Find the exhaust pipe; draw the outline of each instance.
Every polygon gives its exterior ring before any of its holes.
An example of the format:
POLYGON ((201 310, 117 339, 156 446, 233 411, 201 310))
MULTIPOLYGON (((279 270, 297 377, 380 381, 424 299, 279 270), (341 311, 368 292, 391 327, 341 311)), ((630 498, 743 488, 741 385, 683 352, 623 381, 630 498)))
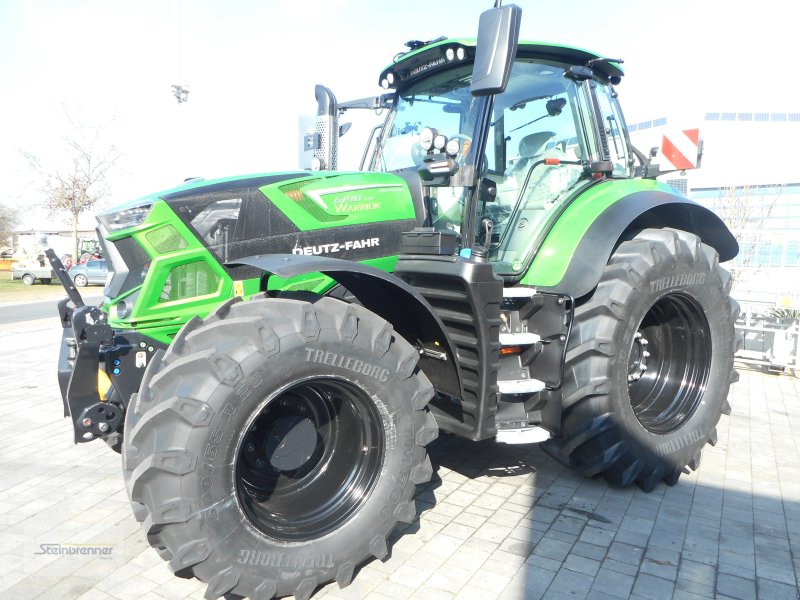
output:
POLYGON ((322 85, 315 85, 315 96, 318 106, 315 133, 314 156, 315 160, 312 168, 316 167, 320 170, 336 170, 338 161, 338 140, 339 136, 338 117, 338 108, 335 96, 330 89, 322 85))

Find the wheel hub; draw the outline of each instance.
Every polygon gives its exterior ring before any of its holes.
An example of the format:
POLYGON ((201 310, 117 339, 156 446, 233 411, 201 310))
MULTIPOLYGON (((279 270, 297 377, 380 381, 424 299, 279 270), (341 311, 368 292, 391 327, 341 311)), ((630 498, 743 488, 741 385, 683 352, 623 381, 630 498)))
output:
POLYGON ((627 373, 628 396, 635 415, 643 427, 653 433, 666 434, 677 430, 689 420, 702 401, 711 368, 711 332, 702 307, 693 297, 681 293, 672 293, 658 299, 649 309, 640 323, 630 350, 627 373))
POLYGON ((650 352, 647 349, 649 342, 640 330, 635 334, 634 345, 631 354, 631 360, 629 364, 628 375, 627 379, 629 383, 637 381, 643 376, 647 369, 647 361, 650 356, 650 352))
POLYGON ((370 396, 362 389, 349 381, 320 377, 299 382, 271 400, 252 417, 237 453, 236 464, 236 486, 241 507, 254 526, 273 539, 296 541, 315 539, 334 530, 357 513, 378 481, 383 461, 385 441, 382 419, 370 396))
POLYGON ((314 452, 317 442, 316 428, 310 419, 297 416, 280 417, 267 435, 265 446, 265 452, 268 459, 273 468, 279 471, 292 471, 298 469, 308 462, 314 452))

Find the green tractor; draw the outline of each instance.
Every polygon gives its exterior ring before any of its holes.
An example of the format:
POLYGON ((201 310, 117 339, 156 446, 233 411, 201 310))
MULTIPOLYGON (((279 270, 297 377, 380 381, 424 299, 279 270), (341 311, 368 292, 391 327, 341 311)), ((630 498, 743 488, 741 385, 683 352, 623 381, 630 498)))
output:
POLYGON ((133 510, 150 543, 178 575, 207 582, 207 596, 309 597, 318 586, 333 580, 347 586, 360 562, 388 556, 387 537, 397 524, 415 520, 414 491, 433 474, 426 447, 440 431, 474 440, 537 444, 585 476, 603 475, 613 486, 674 484, 682 472, 698 468, 702 446, 714 440, 734 372, 733 365, 735 302, 729 298, 731 278, 719 265, 739 252, 735 239, 716 215, 654 179, 662 171, 630 144, 615 88, 623 76, 619 63, 573 47, 517 42, 521 10, 512 4, 483 13, 477 38, 414 42, 379 77, 386 94, 362 105, 388 107, 386 120, 368 152, 366 172, 334 172, 339 113, 360 103, 336 104, 332 94, 319 86, 318 128, 304 140, 318 170, 189 182, 99 215, 98 231, 111 271, 102 307, 86 306, 52 253, 51 260, 70 296, 58 305, 64 330, 59 375, 66 415, 73 421, 76 443, 102 439, 122 453, 124 475, 133 510))

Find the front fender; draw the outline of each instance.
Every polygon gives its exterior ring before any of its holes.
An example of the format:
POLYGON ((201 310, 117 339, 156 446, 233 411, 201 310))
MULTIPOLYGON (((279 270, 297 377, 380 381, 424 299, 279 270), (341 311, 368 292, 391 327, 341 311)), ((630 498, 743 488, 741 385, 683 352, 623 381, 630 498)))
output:
POLYGON ((338 259, 316 256, 272 254, 246 257, 229 262, 226 266, 247 265, 286 279, 310 273, 323 273, 347 289, 366 308, 390 323, 398 334, 420 349, 420 368, 429 378, 437 391, 459 398, 461 377, 453 346, 442 322, 428 302, 412 287, 394 275, 364 264, 338 259))
POLYGON ((721 262, 734 258, 738 253, 738 244, 726 225, 713 212, 675 192, 667 185, 653 180, 625 180, 608 182, 591 188, 571 204, 553 226, 525 276, 521 279, 521 284, 559 291, 577 299, 589 293, 598 283, 608 259, 626 232, 649 228, 670 227, 694 233, 705 243, 717 250, 721 262))

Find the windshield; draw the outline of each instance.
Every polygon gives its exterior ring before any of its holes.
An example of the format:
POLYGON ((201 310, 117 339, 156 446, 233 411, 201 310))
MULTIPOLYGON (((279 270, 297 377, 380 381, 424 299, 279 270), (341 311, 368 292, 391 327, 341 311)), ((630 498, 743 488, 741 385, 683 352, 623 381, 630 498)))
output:
MULTIPOLYGON (((400 91, 384 128, 384 132, 372 164, 373 170, 393 171, 422 165, 425 154, 419 144, 419 132, 426 127, 432 128, 449 139, 471 140, 477 117, 477 109, 482 100, 472 97, 469 90, 472 68, 471 64, 435 74, 408 88, 400 91)), ((461 160, 469 152, 469 144, 462 144, 461 160)))
MULTIPOLYGON (((382 171, 394 171, 410 168, 418 169, 423 166, 426 153, 420 146, 420 133, 423 128, 431 128, 449 140, 458 140, 460 149, 455 159, 461 167, 473 161, 472 143, 479 116, 486 102, 485 98, 474 98, 469 89, 472 72, 472 64, 462 64, 457 67, 436 73, 413 85, 399 91, 392 111, 388 117, 371 165, 371 170, 382 171)), ((431 223, 438 228, 460 231, 468 187, 452 186, 431 187, 429 201, 431 223)))

